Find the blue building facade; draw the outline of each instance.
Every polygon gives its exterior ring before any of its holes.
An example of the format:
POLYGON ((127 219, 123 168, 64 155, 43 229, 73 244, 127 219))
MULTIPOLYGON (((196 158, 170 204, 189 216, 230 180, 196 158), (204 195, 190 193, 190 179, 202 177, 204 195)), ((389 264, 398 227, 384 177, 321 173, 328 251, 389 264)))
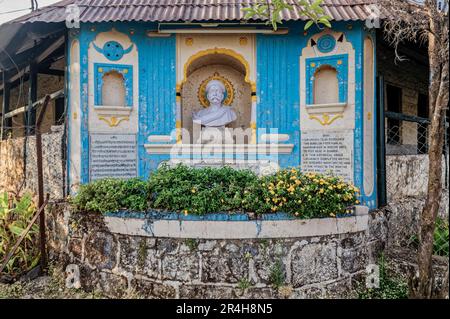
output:
POLYGON ((193 133, 191 113, 202 107, 201 89, 207 79, 215 78, 226 83, 229 106, 236 110, 238 119, 234 127, 248 132, 248 138, 243 142, 218 146, 224 152, 208 153, 208 159, 234 160, 233 165, 243 167, 245 161, 251 161, 249 168, 275 163, 278 168, 298 166, 305 171, 330 172, 354 183, 361 191, 361 202, 372 208, 376 208, 376 168, 375 49, 376 45, 373 31, 365 28, 363 21, 333 22, 331 29, 314 27, 304 31, 304 22, 285 22, 277 32, 259 26, 252 29, 220 25, 214 28, 197 25, 160 25, 156 23, 122 22, 82 23, 79 29, 70 29, 67 50, 69 77, 67 92, 68 98, 69 130, 68 181, 73 190, 80 184, 104 177, 128 177, 137 176, 145 178, 163 162, 186 162, 202 158, 204 151, 201 145, 188 136, 193 133))

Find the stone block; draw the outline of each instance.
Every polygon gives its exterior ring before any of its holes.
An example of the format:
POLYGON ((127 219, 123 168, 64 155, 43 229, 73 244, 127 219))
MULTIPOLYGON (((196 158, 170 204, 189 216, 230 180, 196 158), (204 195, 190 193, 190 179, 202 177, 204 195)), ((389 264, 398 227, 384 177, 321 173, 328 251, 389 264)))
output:
POLYGON ((133 289, 137 292, 139 296, 146 298, 153 299, 172 299, 176 297, 176 291, 174 287, 166 284, 157 283, 146 280, 133 280, 131 284, 133 289))
POLYGON ((229 283, 235 283, 239 282, 243 278, 248 278, 249 267, 248 266, 248 262, 244 256, 238 255, 228 254, 224 254, 220 256, 213 256, 204 254, 202 260, 202 275, 201 282, 211 282, 218 283, 216 282, 229 283))
POLYGON ((343 299, 354 298, 355 296, 354 292, 352 292, 352 290, 350 278, 346 278, 346 279, 339 280, 335 282, 327 284, 324 288, 324 298, 331 299, 343 299))
POLYGON ((180 281, 189 282, 199 279, 199 259, 198 255, 194 254, 187 254, 183 255, 166 255, 162 257, 161 262, 161 271, 163 280, 176 280, 180 281))
POLYGON ((94 266, 99 269, 111 269, 115 267, 116 263, 117 247, 117 243, 116 239, 112 234, 104 232, 100 232, 92 231, 88 236, 85 243, 85 259, 90 265, 94 266))
POLYGON ((121 298, 125 294, 128 287, 128 282, 126 278, 122 276, 110 273, 104 272, 100 272, 100 288, 105 295, 115 298, 121 298))
POLYGON ((74 263, 80 263, 82 260, 82 240, 78 238, 71 238, 69 241, 68 245, 68 249, 70 253, 71 258, 74 263))
POLYGON ((353 273, 365 269, 368 263, 368 256, 366 247, 362 247, 358 249, 343 249, 341 252, 341 269, 349 273, 353 273))
POLYGON ((338 277, 337 264, 337 245, 333 242, 325 244, 317 243, 307 245, 294 249, 291 254, 291 260, 292 282, 294 288, 298 288, 308 284, 334 279, 338 277))
POLYGON ((119 240, 121 249, 120 252, 120 257, 119 264, 120 268, 128 272, 136 273, 147 276, 151 278, 157 278, 159 272, 158 270, 157 251, 152 247, 155 247, 155 238, 121 236, 119 240))
POLYGON ((185 299, 223 299, 236 298, 235 288, 231 287, 219 286, 195 285, 181 285, 180 288, 180 298, 185 299))

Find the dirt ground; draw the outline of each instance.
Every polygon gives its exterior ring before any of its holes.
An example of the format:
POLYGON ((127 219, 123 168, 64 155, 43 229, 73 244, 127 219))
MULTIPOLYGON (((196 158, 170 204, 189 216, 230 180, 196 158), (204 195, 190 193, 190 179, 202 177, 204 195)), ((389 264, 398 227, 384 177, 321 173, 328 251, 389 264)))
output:
MULTIPOLYGON (((50 265, 48 270, 47 275, 38 277, 32 280, 19 280, 11 284, 0 283, 0 299, 108 299, 109 297, 99 291, 87 292, 82 289, 67 288, 65 282, 65 274, 62 268, 50 265)), ((141 295, 133 290, 131 290, 126 292, 122 299, 144 299, 141 295)))
POLYGON ((38 277, 32 280, 20 280, 10 284, 4 284, 0 283, 0 299, 92 299, 107 298, 98 292, 88 293, 80 289, 69 289, 65 287, 64 274, 61 269, 50 267, 47 275, 38 277))

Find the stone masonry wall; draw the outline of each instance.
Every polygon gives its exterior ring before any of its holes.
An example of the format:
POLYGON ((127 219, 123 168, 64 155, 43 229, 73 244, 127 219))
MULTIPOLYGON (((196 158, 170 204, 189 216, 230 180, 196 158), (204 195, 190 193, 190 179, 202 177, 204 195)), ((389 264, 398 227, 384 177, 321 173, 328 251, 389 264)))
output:
MULTIPOLYGON (((37 194, 37 170, 36 147, 36 140, 35 136, 29 136, 26 142, 26 159, 24 162, 24 138, 17 138, 0 141, 0 192, 7 191, 15 194, 25 191, 30 191, 37 194), (23 167, 26 162, 26 168, 23 167)), ((64 135, 63 126, 52 126, 52 130, 48 133, 42 134, 43 165, 44 185, 44 192, 48 192, 53 200, 64 198, 64 183, 65 177, 63 141, 64 135)))
MULTIPOLYGON (((388 202, 396 202, 406 198, 414 197, 417 198, 425 198, 427 193, 428 181, 428 168, 429 164, 428 155, 425 154, 421 155, 390 155, 386 156, 386 184, 387 198, 388 202)), ((446 181, 446 170, 448 170, 448 157, 442 157, 442 165, 443 169, 442 174, 444 193, 442 204, 448 216, 448 181, 446 181)))
POLYGON ((72 213, 66 205, 59 204, 51 208, 47 216, 49 247, 51 258, 64 266, 75 263, 80 268, 82 288, 88 290, 100 290, 113 297, 119 297, 130 289, 148 298, 332 298, 351 297, 355 287, 364 280, 366 266, 375 261, 379 252, 383 249, 386 235, 385 220, 381 212, 372 213, 369 218, 369 230, 330 236, 269 239, 229 239, 225 240, 157 238, 113 234, 106 227, 102 216, 98 214, 72 213), (282 280, 281 286, 277 289, 273 287, 274 281, 273 276, 280 272, 282 280))

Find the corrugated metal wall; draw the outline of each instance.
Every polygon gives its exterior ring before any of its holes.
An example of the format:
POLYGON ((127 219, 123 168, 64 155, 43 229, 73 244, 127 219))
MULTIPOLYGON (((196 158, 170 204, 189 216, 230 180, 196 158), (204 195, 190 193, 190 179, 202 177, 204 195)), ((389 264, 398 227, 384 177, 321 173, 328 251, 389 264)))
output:
POLYGON ((295 143, 293 153, 288 156, 283 156, 280 159, 281 166, 299 165, 299 143, 300 139, 299 114, 300 97, 299 90, 299 58, 305 42, 296 32, 292 32, 292 34, 280 36, 264 35, 258 35, 257 40, 257 92, 258 96, 257 115, 257 126, 259 130, 263 129, 278 128, 278 133, 284 133, 290 135, 289 143, 295 143))
POLYGON ((139 78, 140 90, 139 102, 140 106, 139 121, 139 138, 138 142, 139 156, 139 168, 140 176, 147 178, 150 170, 155 168, 163 158, 159 156, 151 156, 145 151, 144 144, 148 143, 147 139, 149 135, 168 135, 175 129, 176 111, 176 43, 175 36, 160 38, 144 38, 139 48, 139 66, 140 71, 139 78))

